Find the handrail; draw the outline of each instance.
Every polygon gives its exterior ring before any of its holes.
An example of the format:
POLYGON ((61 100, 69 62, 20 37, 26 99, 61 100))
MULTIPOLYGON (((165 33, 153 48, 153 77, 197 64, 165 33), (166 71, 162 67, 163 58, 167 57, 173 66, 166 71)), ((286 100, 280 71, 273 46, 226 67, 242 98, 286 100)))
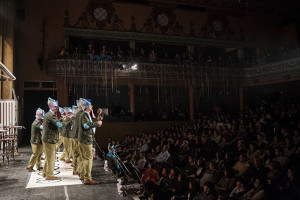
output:
POLYGON ((0 69, 8 76, 4 76, 10 79, 11 80, 16 80, 16 78, 5 65, 1 62, 0 63, 0 69))

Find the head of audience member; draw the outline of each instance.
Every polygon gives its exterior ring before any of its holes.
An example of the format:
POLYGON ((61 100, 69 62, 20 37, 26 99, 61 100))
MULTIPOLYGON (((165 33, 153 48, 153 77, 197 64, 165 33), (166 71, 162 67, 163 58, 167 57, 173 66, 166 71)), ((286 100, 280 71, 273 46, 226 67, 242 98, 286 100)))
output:
POLYGON ((246 162, 246 156, 244 154, 240 154, 239 157, 239 162, 243 163, 246 162))
POLYGON ((205 182, 203 187, 203 191, 207 194, 211 192, 213 188, 213 183, 212 183, 208 181, 206 182, 205 182))

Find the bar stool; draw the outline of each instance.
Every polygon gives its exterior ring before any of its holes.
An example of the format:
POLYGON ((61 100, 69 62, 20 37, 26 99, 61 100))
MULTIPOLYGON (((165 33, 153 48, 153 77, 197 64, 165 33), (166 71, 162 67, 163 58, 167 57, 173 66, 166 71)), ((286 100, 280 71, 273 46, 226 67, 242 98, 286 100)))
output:
POLYGON ((23 126, 19 126, 12 125, 8 126, 5 126, 3 127, 9 131, 9 133, 11 140, 13 137, 14 141, 13 144, 14 150, 13 148, 14 155, 18 155, 18 130, 23 129, 27 129, 23 126))
POLYGON ((2 149, 1 155, 3 158, 3 163, 5 160, 5 156, 7 159, 9 165, 10 156, 12 156, 14 160, 14 137, 13 139, 9 133, 9 130, 1 129, 0 130, 0 145, 2 149))

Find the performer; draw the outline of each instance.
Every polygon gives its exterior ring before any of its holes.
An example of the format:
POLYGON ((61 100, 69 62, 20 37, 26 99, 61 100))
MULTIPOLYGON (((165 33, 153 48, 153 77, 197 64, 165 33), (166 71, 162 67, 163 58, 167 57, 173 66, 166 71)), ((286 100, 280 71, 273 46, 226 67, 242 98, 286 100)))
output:
POLYGON ((38 170, 44 169, 43 168, 41 164, 41 157, 43 153, 43 147, 41 137, 41 135, 43 127, 42 122, 43 122, 44 110, 43 110, 40 108, 39 107, 36 111, 36 116, 35 114, 36 119, 33 122, 31 126, 31 141, 30 139, 32 150, 32 154, 29 162, 27 166, 27 170, 30 172, 34 172, 33 168, 35 164, 38 170))
POLYGON ((67 163, 72 163, 71 159, 72 147, 70 136, 71 127, 72 123, 72 108, 64 108, 65 114, 63 118, 63 122, 62 123, 63 125, 61 129, 61 135, 63 138, 64 152, 61 157, 60 160, 64 160, 67 163))
POLYGON ((79 152, 78 141, 78 130, 79 120, 80 116, 83 112, 81 105, 81 99, 80 99, 78 100, 77 101, 77 106, 73 106, 73 116, 75 117, 72 121, 72 126, 71 131, 69 135, 71 139, 72 143, 72 153, 73 163, 72 161, 73 169, 73 175, 80 175, 81 170, 79 166, 79 160, 81 160, 81 157, 79 152))
POLYGON ((83 98, 82 102, 82 106, 83 112, 80 116, 79 123, 79 130, 78 134, 79 142, 79 150, 82 156, 82 164, 83 170, 84 184, 92 185, 100 183, 93 180, 92 181, 91 174, 93 159, 93 154, 92 150, 93 146, 93 136, 95 133, 95 127, 99 127, 102 125, 102 121, 100 120, 93 122, 90 113, 92 111, 92 107, 91 102, 83 98))
MULTIPOLYGON (((56 152, 61 145, 62 143, 63 145, 63 137, 61 136, 62 128, 63 127, 59 127, 58 129, 59 135, 59 139, 56 145, 56 152)), ((59 122, 62 123, 63 121, 63 117, 65 116, 65 112, 63 108, 59 108, 59 111, 61 115, 59 118, 59 122)), ((65 154, 63 150, 63 154, 62 155, 64 155, 65 154)), ((64 156, 60 156, 62 157, 64 156)), ((62 161, 64 161, 63 159, 62 161)))
POLYGON ((58 140, 58 127, 62 127, 62 125, 58 120, 56 116, 56 114, 58 110, 58 106, 57 101, 54 100, 49 97, 48 100, 48 105, 50 109, 45 115, 44 118, 42 136, 42 141, 44 149, 45 155, 45 162, 42 175, 47 178, 45 179, 48 180, 56 180, 59 178, 53 176, 54 166, 55 166, 56 144, 58 140))

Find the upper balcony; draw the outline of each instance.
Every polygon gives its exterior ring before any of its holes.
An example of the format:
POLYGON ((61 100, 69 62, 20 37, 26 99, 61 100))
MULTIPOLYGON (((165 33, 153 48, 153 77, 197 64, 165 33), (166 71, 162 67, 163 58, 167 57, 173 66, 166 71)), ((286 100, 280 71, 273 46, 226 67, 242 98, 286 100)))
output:
POLYGON ((251 86, 267 84, 284 82, 300 80, 300 56, 298 56, 298 57, 286 59, 284 60, 262 65, 256 66, 249 68, 244 69, 244 80, 243 82, 244 86, 251 86))
POLYGON ((124 57, 119 60, 107 60, 103 59, 96 61, 90 59, 88 55, 58 55, 49 57, 47 65, 47 74, 59 77, 82 77, 97 78, 98 80, 107 81, 114 77, 120 80, 124 80, 124 84, 130 80, 150 82, 174 83, 175 82, 181 83, 183 82, 195 85, 211 84, 211 86, 222 86, 225 84, 228 86, 237 86, 242 83, 245 86, 250 86, 298 80, 300 79, 300 57, 292 58, 287 58, 284 60, 252 67, 244 68, 243 64, 235 63, 210 63, 208 62, 200 64, 196 62, 171 59, 164 59, 132 58, 124 57), (130 66, 138 64, 137 70, 131 70, 130 66), (127 65, 127 69, 122 67, 127 65))
POLYGON ((72 78, 89 77, 92 81, 95 77, 99 81, 106 81, 113 78, 117 78, 118 80, 143 82, 180 83, 185 82, 196 86, 206 84, 204 85, 211 84, 211 86, 220 86, 224 85, 231 86, 237 86, 243 76, 243 70, 237 65, 229 63, 227 65, 220 63, 207 63, 200 65, 199 63, 186 61, 177 61, 173 59, 161 59, 133 58, 127 58, 125 57, 120 60, 99 60, 97 61, 89 59, 88 55, 62 55, 57 55, 55 56, 49 57, 47 64, 47 74, 58 77, 72 78), (137 69, 133 71, 130 67, 135 64, 137 64, 137 69))

